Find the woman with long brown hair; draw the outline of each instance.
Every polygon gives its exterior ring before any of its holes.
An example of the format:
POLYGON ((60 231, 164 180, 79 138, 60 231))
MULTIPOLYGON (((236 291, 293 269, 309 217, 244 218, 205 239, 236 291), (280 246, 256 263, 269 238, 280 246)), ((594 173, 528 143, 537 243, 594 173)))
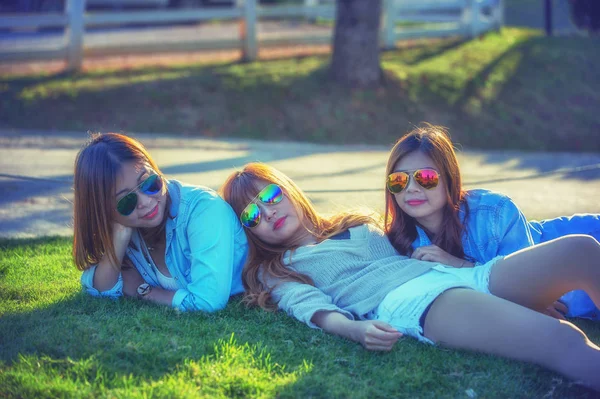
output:
MULTIPOLYGON (((582 214, 541 221, 528 221, 517 205, 507 195, 483 189, 465 190, 462 186, 459 164, 449 135, 443 127, 425 124, 402 136, 391 150, 386 169, 387 185, 385 196, 386 205, 385 230, 392 244, 400 253, 417 259, 438 262, 456 267, 472 267, 483 264, 500 255, 507 255, 524 248, 570 234, 586 234, 600 240, 600 214, 582 214)), ((563 314, 600 320, 600 313, 589 296, 584 291, 575 291, 567 294, 546 312, 556 317, 563 318, 563 314)))
POLYGON ((574 288, 587 288, 596 302, 600 304, 600 244, 588 235, 568 236, 503 257, 498 257, 477 268, 458 268, 399 255, 371 217, 358 214, 341 214, 329 218, 319 215, 304 194, 287 176, 267 165, 251 163, 229 177, 220 191, 238 215, 249 237, 249 256, 244 273, 247 303, 270 309, 278 308, 308 325, 359 342, 369 350, 389 351, 404 333, 426 343, 483 352, 539 364, 600 391, 600 349, 573 325, 534 311, 545 307, 564 292, 574 288))
POLYGON ((169 306, 184 311, 198 310, 210 312, 223 308, 231 295, 242 293, 241 271, 247 255, 247 240, 241 225, 228 204, 209 188, 189 185, 165 177, 142 144, 138 141, 121 134, 95 134, 79 152, 75 162, 74 183, 74 234, 73 253, 76 266, 83 271, 81 281, 87 292, 95 296, 114 297, 126 295, 169 306))

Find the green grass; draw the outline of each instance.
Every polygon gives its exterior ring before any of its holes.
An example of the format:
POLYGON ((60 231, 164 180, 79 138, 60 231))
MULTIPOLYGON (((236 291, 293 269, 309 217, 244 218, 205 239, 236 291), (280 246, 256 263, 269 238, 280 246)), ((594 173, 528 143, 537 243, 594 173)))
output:
MULTIPOLYGON (((402 339, 390 354, 368 352, 357 344, 313 330, 283 314, 246 309, 237 298, 232 299, 226 309, 215 314, 180 313, 171 309, 131 300, 95 299, 80 292, 78 272, 71 261, 71 244, 68 238, 44 238, 33 240, 0 240, 0 398, 34 397, 39 398, 67 397, 102 398, 147 397, 326 398, 447 398, 464 397, 470 388, 480 397, 542 397, 553 390, 553 398, 592 398, 592 394, 547 371, 534 366, 483 355, 435 348, 420 344, 411 339, 402 339)), ((600 326, 590 322, 577 322, 597 343, 600 339, 600 326)))
POLYGON ((466 42, 450 40, 420 42, 413 46, 383 53, 382 62, 386 72, 386 84, 377 90, 357 90, 341 87, 331 82, 327 75, 328 56, 314 56, 247 63, 186 64, 159 67, 141 67, 136 69, 98 70, 75 74, 0 77, 0 127, 6 128, 181 133, 206 137, 227 138, 233 137, 343 143, 390 144, 415 124, 425 121, 449 126, 454 140, 469 148, 544 150, 600 151, 599 129, 600 87, 598 39, 575 37, 545 38, 539 31, 508 27, 500 33, 490 33, 479 39, 466 42))

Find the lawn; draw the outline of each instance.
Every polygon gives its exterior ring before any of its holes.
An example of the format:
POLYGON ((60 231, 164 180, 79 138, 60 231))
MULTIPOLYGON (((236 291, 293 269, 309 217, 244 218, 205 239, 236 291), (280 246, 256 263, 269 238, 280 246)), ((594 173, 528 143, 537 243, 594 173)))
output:
POLYGON ((328 55, 259 61, 254 63, 192 63, 122 69, 91 69, 77 74, 46 74, 0 77, 0 128, 178 133, 215 138, 233 137, 342 143, 373 143, 389 145, 414 125, 424 121, 446 125, 450 128, 453 139, 467 148, 569 151, 600 151, 599 129, 600 89, 598 38, 568 37, 546 38, 539 31, 523 28, 505 28, 499 33, 493 32, 473 41, 447 40, 415 42, 381 55, 387 83, 377 90, 355 90, 338 86, 329 81, 327 73, 328 55))
MULTIPOLYGON (((195 397, 368 398, 399 398, 516 397, 593 398, 592 393, 536 366, 477 354, 431 348, 407 338, 400 341, 391 353, 371 353, 354 343, 313 330, 285 315, 246 308, 234 297, 225 310, 212 315, 196 313, 183 314, 170 309, 132 300, 95 299, 81 293, 78 279, 80 274, 72 264, 70 238, 44 238, 33 240, 0 240, 0 398, 83 397, 87 398, 114 397, 195 397)), ((577 322, 595 342, 600 342, 600 325, 589 322, 577 322)))

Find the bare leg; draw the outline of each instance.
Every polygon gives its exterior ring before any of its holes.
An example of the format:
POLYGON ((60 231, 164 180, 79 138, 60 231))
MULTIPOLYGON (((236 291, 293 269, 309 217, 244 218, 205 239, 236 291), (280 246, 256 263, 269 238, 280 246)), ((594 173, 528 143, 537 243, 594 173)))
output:
POLYGON ((541 311, 565 293, 575 289, 584 289, 597 306, 600 307, 600 244, 593 237, 582 235, 572 235, 560 238, 519 251, 506 257, 495 265, 491 271, 489 289, 492 294, 535 310, 541 311))
POLYGON ((500 298, 467 289, 453 289, 445 292, 435 300, 425 320, 425 336, 435 342, 448 347, 472 350, 497 355, 540 365, 600 391, 600 349, 590 341, 583 332, 569 322, 561 321, 500 298))

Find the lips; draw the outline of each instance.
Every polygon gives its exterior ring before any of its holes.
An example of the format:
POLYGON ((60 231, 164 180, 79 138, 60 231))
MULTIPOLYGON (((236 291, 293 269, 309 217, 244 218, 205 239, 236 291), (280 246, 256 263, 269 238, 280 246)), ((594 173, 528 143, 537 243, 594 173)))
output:
POLYGON ((283 226, 287 217, 284 216, 275 221, 274 226, 273 224, 273 229, 276 230, 277 230, 283 226))
POLYGON ((416 200, 409 200, 405 201, 408 205, 412 206, 416 206, 421 205, 427 202, 427 200, 418 200, 414 199, 416 200))
POLYGON ((151 211, 142 217, 142 219, 153 219, 158 213, 158 203, 151 211))

